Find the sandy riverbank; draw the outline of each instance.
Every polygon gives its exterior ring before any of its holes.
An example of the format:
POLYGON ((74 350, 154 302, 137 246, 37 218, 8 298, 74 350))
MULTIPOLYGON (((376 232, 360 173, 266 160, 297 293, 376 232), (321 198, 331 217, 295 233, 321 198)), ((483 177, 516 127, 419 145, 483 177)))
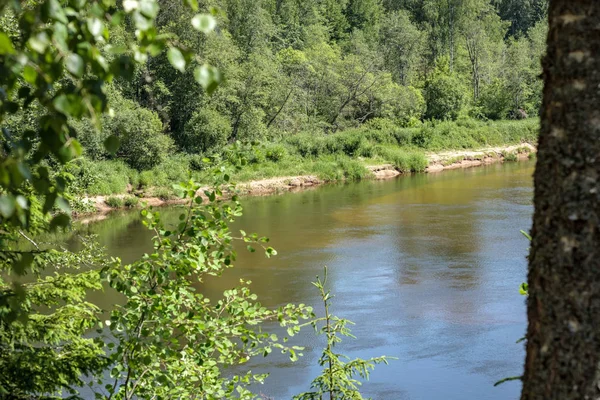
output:
MULTIPOLYGON (((450 169, 467 168, 475 167, 505 161, 507 154, 514 154, 519 159, 527 159, 530 153, 536 153, 536 147, 528 143, 518 145, 499 147, 492 147, 475 150, 457 150, 426 154, 430 165, 426 168, 425 173, 435 173, 450 169)), ((278 177, 241 183, 236 186, 240 194, 250 196, 262 196, 301 190, 317 187, 328 182, 313 175, 297 176, 278 177)), ((366 166, 371 172, 373 179, 392 179, 402 174, 391 164, 366 166)), ((130 193, 125 195, 101 196, 91 197, 87 199, 100 213, 105 213, 114 209, 105 204, 108 197, 124 197, 131 196, 130 193)), ((156 197, 143 197, 138 200, 152 206, 160 206, 182 204, 186 201, 179 199, 163 199, 156 197)))

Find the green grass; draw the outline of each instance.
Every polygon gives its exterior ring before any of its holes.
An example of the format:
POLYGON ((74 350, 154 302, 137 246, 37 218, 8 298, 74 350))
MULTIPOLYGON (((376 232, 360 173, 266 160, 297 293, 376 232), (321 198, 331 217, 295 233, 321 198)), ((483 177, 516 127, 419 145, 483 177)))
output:
POLYGON ((514 162, 518 161, 518 153, 514 152, 508 152, 503 155, 504 157, 504 161, 509 162, 514 162))
MULTIPOLYGON (((366 165, 392 164, 400 171, 405 173, 425 171, 429 163, 425 153, 447 150, 474 149, 490 146, 504 146, 536 142, 540 121, 536 119, 516 121, 494 121, 486 122, 475 120, 444 121, 426 122, 417 127, 401 128, 389 123, 374 123, 332 134, 299 133, 273 141, 267 141, 253 147, 249 146, 228 147, 221 152, 220 157, 234 161, 245 160, 244 165, 232 175, 233 182, 241 182, 287 176, 316 175, 325 181, 360 180, 372 176, 366 165)), ((175 154, 169 157, 159 165, 148 171, 136 172, 120 160, 96 161, 81 159, 73 165, 74 185, 77 194, 90 196, 97 195, 123 194, 132 189, 145 196, 154 196, 165 200, 173 198, 172 184, 192 178, 200 182, 206 181, 202 155, 175 154)), ((135 198, 126 198, 120 206, 136 207, 135 198)), ((518 153, 530 152, 528 148, 524 146, 517 149, 518 153)), ((518 156, 510 154, 504 156, 507 162, 518 156)))
POLYGON ((106 197, 105 202, 109 207, 114 208, 122 208, 124 205, 124 199, 120 197, 116 196, 111 196, 107 198, 106 197))
POLYGON ((124 198, 123 205, 127 208, 134 208, 138 206, 139 200, 137 197, 131 196, 129 196, 124 198))

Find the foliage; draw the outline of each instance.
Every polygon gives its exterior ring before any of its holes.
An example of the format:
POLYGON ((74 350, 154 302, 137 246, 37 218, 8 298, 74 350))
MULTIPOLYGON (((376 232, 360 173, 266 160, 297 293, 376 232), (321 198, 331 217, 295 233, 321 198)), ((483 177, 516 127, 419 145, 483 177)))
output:
POLYGON ((231 122, 227 117, 212 109, 203 108, 195 112, 187 123, 184 130, 184 139, 182 139, 181 144, 187 150, 193 152, 202 152, 216 147, 223 146, 227 141, 232 130, 231 126, 231 122))
POLYGON ((505 154, 504 155, 504 161, 509 162, 513 162, 518 161, 518 156, 516 152, 509 152, 505 154))
POLYGON ((425 115, 426 118, 446 120, 456 120, 460 112, 466 104, 466 98, 465 91, 460 80, 454 75, 450 74, 442 69, 426 82, 424 91, 427 108, 425 115))
POLYGON ((139 203, 139 199, 136 197, 132 196, 128 196, 124 198, 124 206, 127 208, 133 208, 137 207, 139 203))
MULTIPOLYGON (((30 399, 35 394, 45 394, 49 396, 59 396, 63 393, 76 394, 74 387, 83 385, 83 376, 101 373, 107 365, 102 340, 88 337, 85 333, 97 326, 100 309, 86 300, 88 290, 100 290, 102 286, 99 270, 113 263, 96 243, 94 238, 81 238, 82 249, 77 252, 53 248, 53 244, 35 241, 22 232, 17 236, 12 237, 9 247, 4 249, 4 256, 0 264, 0 293, 0 368, 3 372, 0 376, 0 394, 3 398, 30 399), (11 274, 22 275, 27 265, 31 275, 27 283, 16 286, 11 283, 11 274), (25 257, 32 257, 25 264, 25 257)), ((36 233, 41 234, 45 229, 40 228, 36 233)))
POLYGON ((150 169, 164 161, 172 150, 172 139, 162 133, 162 124, 157 114, 137 106, 132 108, 118 111, 105 125, 107 129, 115 133, 115 137, 119 140, 120 144, 119 148, 115 154, 133 168, 139 170, 145 170, 150 169))
MULTIPOLYGON (((31 198, 19 197, 25 183, 33 184, 34 193, 45 197, 44 213, 50 211, 56 202, 63 203, 65 186, 63 180, 48 181, 48 170, 38 163, 50 155, 63 164, 81 155, 82 149, 76 138, 76 133, 69 124, 70 119, 90 118, 94 124, 100 126, 100 116, 109 109, 104 84, 116 78, 130 79, 133 75, 136 63, 144 63, 150 55, 156 56, 168 47, 169 60, 176 69, 183 70, 193 56, 189 50, 170 40, 168 35, 158 35, 153 23, 160 8, 154 0, 139 2, 126 2, 122 8, 116 8, 114 1, 94 2, 92 6, 82 2, 70 2, 66 8, 57 0, 46 0, 24 4, 20 2, 0 2, 0 14, 3 18, 0 30, 0 86, 2 90, 0 109, 0 122, 3 128, 0 185, 5 193, 0 197, 4 207, 3 220, 17 226, 24 227, 28 226, 31 198), (131 18, 137 39, 126 43, 125 47, 104 47, 111 40, 111 27, 119 26, 124 18, 131 18), (18 114, 26 116, 33 105, 37 115, 35 128, 16 136, 4 125, 7 118, 18 114)), ((219 79, 207 66, 197 68, 196 79, 210 91, 219 79)), ((119 141, 112 139, 105 142, 109 151, 113 153, 119 141)), ((193 26, 203 32, 211 31, 213 23, 193 26)), ((212 21, 212 17, 199 14, 197 20, 212 21)), ((190 2, 197 11, 198 4, 190 2)))
POLYGON ((319 277, 313 284, 319 291, 324 307, 324 316, 310 321, 316 332, 326 337, 326 345, 319 360, 319 365, 324 368, 320 375, 312 381, 310 392, 301 393, 293 398, 297 400, 316 400, 323 399, 326 395, 330 400, 340 399, 363 399, 359 390, 361 383, 357 378, 368 379, 371 371, 377 364, 388 363, 389 357, 384 356, 371 358, 366 360, 358 358, 351 360, 346 356, 337 353, 335 348, 342 340, 342 336, 354 338, 349 328, 353 323, 348 320, 332 315, 330 311, 331 300, 333 297, 327 287, 327 267, 322 281, 319 277))
POLYGON ((243 213, 235 195, 230 201, 220 200, 225 190, 232 190, 227 185, 230 176, 223 170, 216 170, 214 177, 214 187, 202 193, 209 199, 206 205, 198 194, 200 187, 192 181, 175 187, 188 204, 181 214, 179 224, 171 230, 164 227, 159 212, 149 208, 143 210, 144 224, 155 233, 153 253, 125 267, 108 267, 103 272, 111 287, 126 296, 126 303, 116 307, 105 324, 107 334, 117 342, 107 340, 110 377, 98 379, 98 387, 104 388, 97 394, 103 398, 255 398, 246 387, 251 383, 264 381, 265 376, 248 373, 233 376, 228 368, 246 363, 253 356, 266 355, 275 348, 288 353, 294 361, 300 348, 283 345, 274 334, 263 333, 258 326, 267 321, 275 321, 292 333, 297 331, 300 322, 311 317, 311 307, 289 305, 273 310, 263 307, 249 288, 250 282, 241 281, 240 286, 224 292, 222 299, 209 299, 195 289, 210 276, 219 276, 226 269, 231 267, 237 256, 233 248, 234 239, 244 241, 251 252, 261 246, 268 257, 276 254, 275 250, 266 246, 268 239, 240 232, 240 236, 235 238, 228 225, 243 213))
POLYGON ((116 196, 110 196, 105 199, 106 206, 107 205, 112 208, 122 208, 124 205, 124 200, 122 197, 116 196))

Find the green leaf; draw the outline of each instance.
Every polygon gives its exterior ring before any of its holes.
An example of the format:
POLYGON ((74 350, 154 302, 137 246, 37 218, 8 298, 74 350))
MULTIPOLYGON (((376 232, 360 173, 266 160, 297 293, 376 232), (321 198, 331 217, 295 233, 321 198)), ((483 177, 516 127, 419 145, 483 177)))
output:
POLYGON ((0 196, 0 213, 4 218, 8 218, 12 217, 16 207, 16 205, 14 197, 5 195, 1 195, 3 196, 0 196))
POLYGON ((100 36, 102 33, 104 29, 103 24, 98 18, 88 18, 87 21, 87 27, 89 32, 95 37, 100 36))
POLYGON ((52 192, 52 193, 47 194, 44 203, 43 209, 43 213, 47 213, 51 211, 54 206, 57 197, 57 193, 52 192))
POLYGON ((16 53, 13 45, 9 37, 5 33, 1 32, 0 33, 0 55, 12 54, 16 53))
POLYGON ((104 142, 104 146, 106 150, 110 153, 114 155, 118 149, 120 145, 120 141, 118 137, 114 135, 110 135, 104 142))
POLYGON ((183 55, 179 49, 174 47, 170 47, 168 51, 167 56, 169 61, 173 67, 183 73, 185 70, 186 62, 183 55))
POLYGON ((198 4, 197 0, 185 0, 186 5, 188 5, 193 11, 197 11, 198 9, 198 4))
POLYGON ((49 40, 48 36, 45 32, 41 32, 36 35, 31 37, 28 42, 28 43, 32 50, 33 50, 38 53, 44 53, 49 44, 49 40))
POLYGON ((24 80, 29 83, 31 84, 35 84, 37 77, 37 72, 32 66, 28 65, 24 67, 22 75, 24 80))
POLYGON ((124 0, 123 3, 123 7, 126 13, 129 13, 139 8, 139 2, 136 0, 124 0))
POLYGON ((220 73, 218 69, 214 67, 206 65, 202 65, 194 70, 194 77, 197 82, 206 90, 208 94, 212 94, 216 90, 218 86, 221 81, 221 77, 220 73))
POLYGON ((62 197, 58 197, 56 201, 56 204, 59 209, 65 213, 70 213, 71 211, 70 205, 66 199, 62 197))
POLYGON ((78 78, 82 77, 84 73, 84 62, 82 58, 77 54, 70 54, 67 58, 65 65, 67 70, 73 75, 78 78))
POLYGON ((197 14, 192 18, 191 22, 193 27, 197 30, 206 34, 210 33, 216 26, 216 22, 215 18, 210 15, 206 14, 197 14))
POLYGON ((68 23, 64 10, 58 0, 47 0, 45 4, 47 8, 48 16, 52 19, 60 22, 64 24, 68 23))
POLYGON ((527 296, 528 294, 528 284, 526 283, 522 283, 519 288, 519 293, 522 295, 527 296))
POLYGON ((83 109, 83 105, 80 98, 73 94, 66 95, 64 94, 60 94, 52 102, 56 110, 62 113, 67 116, 73 116, 78 117, 82 115, 83 109))
POLYGON ((69 216, 66 214, 58 214, 51 220, 50 225, 50 231, 54 231, 58 228, 60 227, 65 228, 69 226, 71 220, 69 216))
POLYGON ((141 0, 140 2, 139 11, 145 16, 151 19, 155 19, 157 15, 159 10, 159 6, 157 2, 153 0, 141 0))

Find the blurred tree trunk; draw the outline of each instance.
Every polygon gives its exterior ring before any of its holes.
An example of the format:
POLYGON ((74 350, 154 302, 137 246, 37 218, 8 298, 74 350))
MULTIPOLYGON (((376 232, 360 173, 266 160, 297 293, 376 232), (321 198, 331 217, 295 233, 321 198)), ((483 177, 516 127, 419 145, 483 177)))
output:
POLYGON ((544 64, 545 86, 537 168, 535 174, 535 210, 529 266, 528 333, 527 353, 521 400, 594 400, 600 398, 600 110, 600 0, 550 0, 548 49, 544 64))

